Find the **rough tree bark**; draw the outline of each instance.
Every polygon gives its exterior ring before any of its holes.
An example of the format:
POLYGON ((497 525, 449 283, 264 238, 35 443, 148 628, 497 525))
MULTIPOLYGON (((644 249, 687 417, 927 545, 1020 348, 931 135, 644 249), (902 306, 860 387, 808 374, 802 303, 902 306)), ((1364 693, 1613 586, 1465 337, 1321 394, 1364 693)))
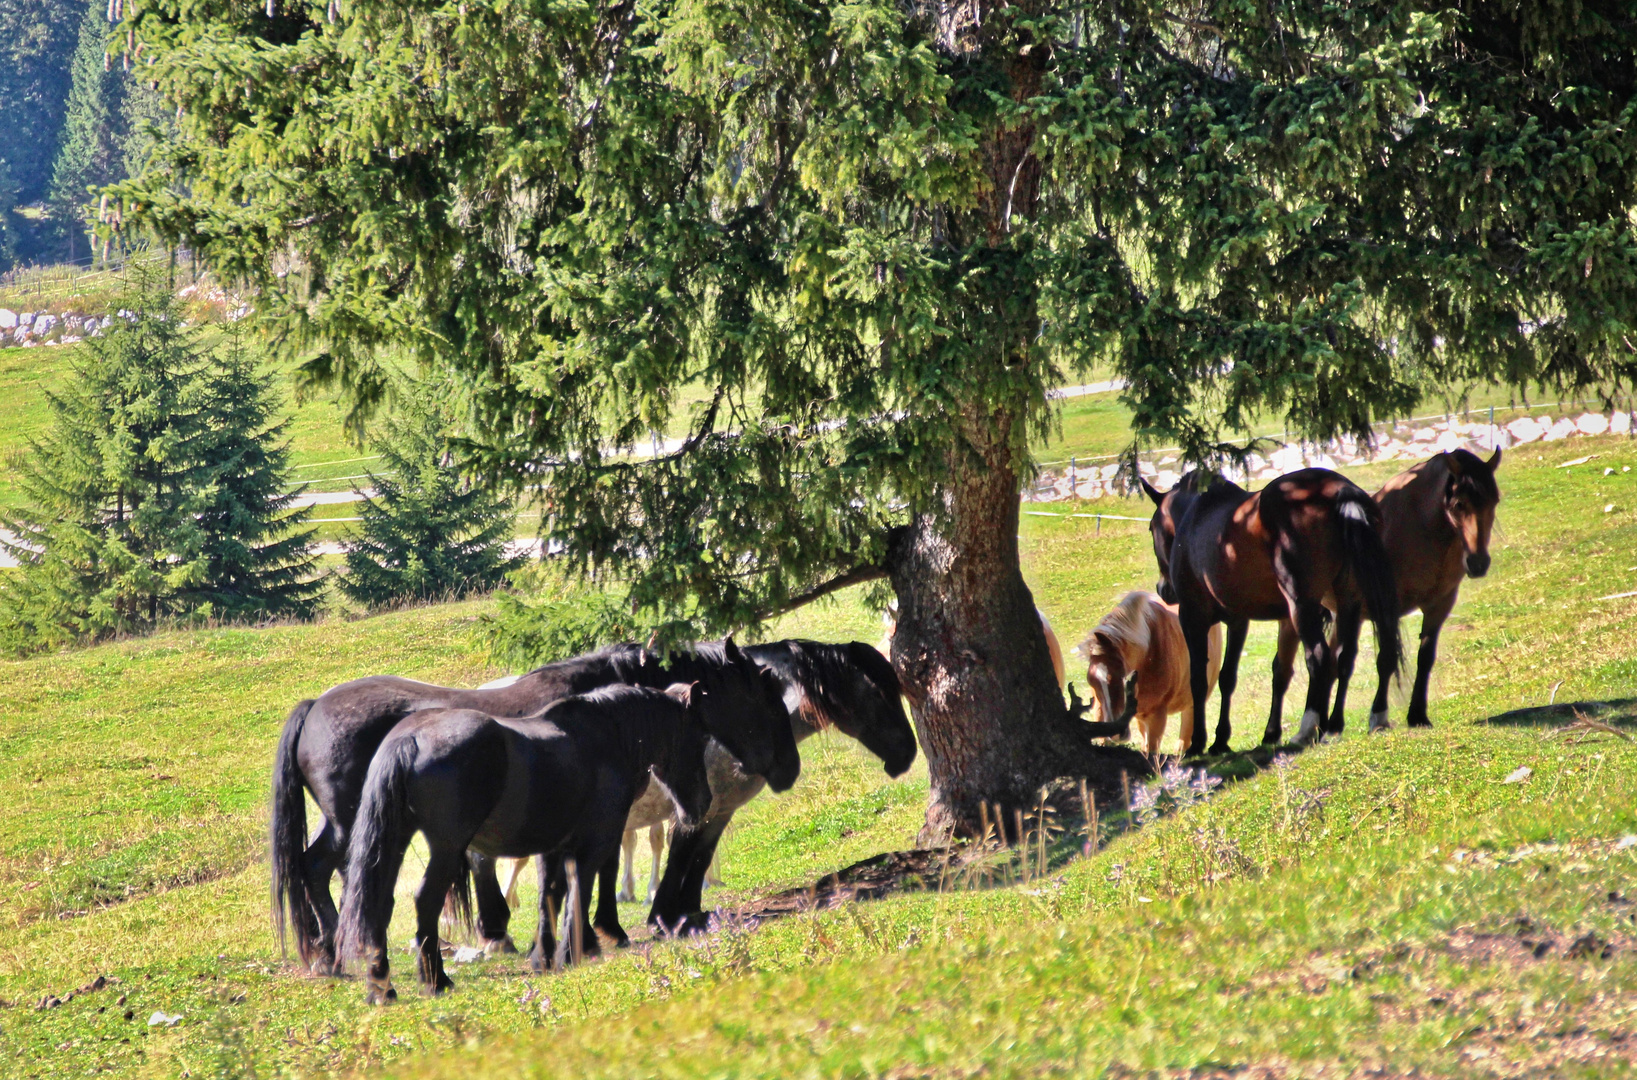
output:
MULTIPOLYGON (((1122 788, 1121 774, 1142 775, 1149 770, 1141 755, 1123 748, 1093 748, 1085 722, 1065 710, 1033 598, 1021 574, 1017 536, 1021 495, 1013 432, 1026 415, 1027 401, 972 400, 962 409, 960 428, 967 446, 952 448, 933 512, 920 514, 893 539, 886 567, 900 607, 891 649, 928 762, 932 790, 921 842, 978 832, 981 802, 1000 803, 1009 812, 1034 805, 1041 786, 1061 776, 1085 776, 1106 806, 1122 788)), ((1013 223, 1033 217, 1040 198, 1041 164, 1033 152, 1033 125, 1020 122, 994 126, 976 152, 989 181, 975 208, 948 216, 954 242, 979 243, 1004 256, 1013 223)), ((939 43, 968 62, 993 61, 1006 75, 1014 102, 1026 102, 1039 91, 1048 50, 1032 47, 1009 26, 1018 6, 980 3, 938 6, 939 43)), ((1010 325, 996 326, 997 365, 1026 365, 1038 327, 1031 295, 991 297, 991 316, 1010 325)), ((1028 289, 1028 283, 1014 277, 1012 287, 1028 289)), ((1007 383, 1003 376, 984 389, 1007 383)))

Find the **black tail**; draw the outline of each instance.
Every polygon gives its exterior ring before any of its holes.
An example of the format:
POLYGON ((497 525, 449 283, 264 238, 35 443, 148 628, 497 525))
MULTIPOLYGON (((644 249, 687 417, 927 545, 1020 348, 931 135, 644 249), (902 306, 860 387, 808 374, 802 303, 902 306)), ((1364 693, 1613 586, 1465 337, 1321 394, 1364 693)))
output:
POLYGON ((416 762, 417 746, 413 739, 391 740, 377 752, 371 764, 348 847, 344 890, 338 930, 338 966, 350 958, 369 960, 377 942, 383 942, 392 912, 394 888, 414 828, 407 803, 406 781, 416 762))
POLYGON ((306 813, 304 783, 295 755, 308 712, 314 703, 311 699, 298 702, 288 717, 277 747, 273 768, 270 839, 271 857, 271 898, 272 916, 282 952, 286 949, 287 933, 293 933, 299 957, 309 969, 322 957, 322 930, 309 892, 305 861, 306 839, 306 813))
POLYGON ((1343 544, 1348 564, 1365 603, 1375 631, 1378 656, 1395 672, 1402 671, 1403 661, 1396 579, 1388 554, 1375 524, 1379 519, 1379 510, 1369 495, 1359 488, 1347 488, 1338 496, 1338 510, 1343 544))

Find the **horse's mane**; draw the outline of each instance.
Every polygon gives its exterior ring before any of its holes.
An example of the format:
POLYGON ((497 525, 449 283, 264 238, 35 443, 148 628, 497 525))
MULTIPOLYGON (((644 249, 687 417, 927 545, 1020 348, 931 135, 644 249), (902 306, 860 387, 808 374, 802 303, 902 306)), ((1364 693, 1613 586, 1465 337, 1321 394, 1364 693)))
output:
POLYGON ((825 706, 840 703, 834 688, 844 683, 854 669, 862 672, 890 701, 896 701, 901 693, 897 677, 890 664, 874 648, 854 643, 831 643, 800 639, 790 639, 747 648, 754 658, 774 669, 780 678, 802 688, 801 716, 816 729, 822 730, 834 723, 825 706))
POLYGON ((1446 452, 1449 457, 1459 462, 1459 471, 1450 470, 1455 480, 1456 488, 1483 508, 1498 504, 1500 497, 1498 485, 1487 463, 1467 449, 1459 448, 1446 452))
POLYGON ((1117 645, 1126 644, 1146 654, 1150 641, 1150 629, 1146 610, 1149 603, 1157 598, 1152 593, 1136 590, 1127 593, 1082 642, 1080 648, 1083 655, 1090 657, 1098 635, 1102 634, 1117 645))

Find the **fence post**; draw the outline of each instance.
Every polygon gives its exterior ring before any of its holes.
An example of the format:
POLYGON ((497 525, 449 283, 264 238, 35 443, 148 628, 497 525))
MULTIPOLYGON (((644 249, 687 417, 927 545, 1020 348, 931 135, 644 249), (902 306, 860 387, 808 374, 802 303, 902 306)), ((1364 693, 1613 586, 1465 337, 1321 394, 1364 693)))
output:
POLYGON ((1077 498, 1077 469, 1076 458, 1071 454, 1069 476, 1070 498, 1077 498))

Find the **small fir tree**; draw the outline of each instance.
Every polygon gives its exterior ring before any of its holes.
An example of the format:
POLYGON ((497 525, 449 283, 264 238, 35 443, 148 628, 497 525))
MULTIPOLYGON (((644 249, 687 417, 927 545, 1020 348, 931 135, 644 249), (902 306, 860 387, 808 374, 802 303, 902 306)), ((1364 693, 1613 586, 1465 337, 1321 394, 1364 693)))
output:
POLYGON ((58 646, 142 629, 175 612, 177 594, 205 579, 204 534, 198 518, 205 504, 193 483, 204 359, 180 326, 168 294, 150 284, 122 304, 137 313, 78 350, 65 391, 48 396, 53 425, 19 466, 18 482, 26 504, 1 519, 11 538, 0 539, 22 568, 0 588, 0 635, 11 649, 58 646))
POLYGON ((432 390, 417 388, 400 395, 400 414, 385 421, 385 433, 374 441, 384 469, 369 478, 375 492, 360 503, 361 529, 346 556, 347 570, 339 585, 347 597, 371 607, 493 589, 524 561, 522 556, 507 556, 504 545, 512 530, 513 510, 501 497, 462 478, 447 442, 447 416, 434 402, 432 390))
POLYGON ((76 351, 67 390, 49 397, 53 424, 18 468, 24 506, 0 516, 0 544, 18 560, 21 571, 0 584, 0 644, 14 651, 54 647, 149 629, 162 619, 186 615, 243 618, 308 614, 321 584, 311 579, 310 531, 286 536, 306 512, 290 512, 286 481, 287 448, 277 442, 283 426, 268 422, 274 406, 271 384, 236 347, 220 363, 201 349, 177 316, 171 295, 154 281, 145 281, 119 304, 134 313, 76 351))
POLYGON ((205 495, 198 519, 206 564, 202 582, 183 591, 180 601, 184 608, 233 619, 311 617, 324 584, 315 569, 311 529, 299 529, 311 515, 311 507, 290 509, 303 489, 290 489, 290 446, 283 438, 289 422, 274 419, 279 402, 271 375, 260 370, 238 333, 232 333, 204 389, 202 414, 206 421, 198 437, 194 482, 205 495))

